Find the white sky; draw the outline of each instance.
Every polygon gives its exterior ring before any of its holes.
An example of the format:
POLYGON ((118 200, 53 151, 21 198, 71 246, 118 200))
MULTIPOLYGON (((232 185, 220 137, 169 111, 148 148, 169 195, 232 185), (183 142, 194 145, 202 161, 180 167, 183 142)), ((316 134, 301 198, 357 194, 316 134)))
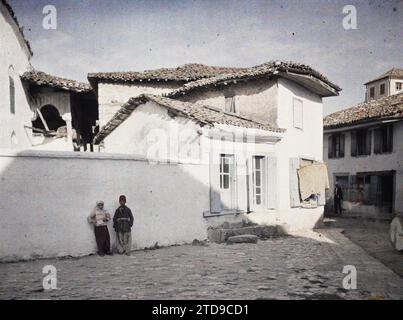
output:
POLYGON ((251 66, 271 60, 290 60, 305 63, 316 69, 344 89, 339 97, 323 99, 326 114, 354 105, 364 99, 364 83, 394 67, 403 68, 403 0, 363 1, 288 0, 283 1, 247 0, 243 1, 235 0, 142 0, 10 0, 34 52, 32 63, 36 69, 69 78, 85 81, 88 72, 112 71, 138 71, 163 67, 175 67, 182 64, 194 62, 220 66, 251 66), (45 30, 42 26, 43 6, 53 4, 57 9, 58 26, 56 30, 45 30), (358 30, 344 30, 342 23, 344 16, 342 10, 346 4, 352 4, 357 8, 358 30))

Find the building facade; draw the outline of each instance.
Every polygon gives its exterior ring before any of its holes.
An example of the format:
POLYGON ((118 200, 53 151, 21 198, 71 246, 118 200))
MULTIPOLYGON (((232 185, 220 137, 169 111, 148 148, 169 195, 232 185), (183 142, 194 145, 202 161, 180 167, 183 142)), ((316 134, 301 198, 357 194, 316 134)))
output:
MULTIPOLYGON (((303 65, 274 62, 241 71, 193 81, 161 97, 145 95, 129 100, 107 123, 95 139, 95 143, 101 143, 105 152, 137 155, 158 161, 189 161, 209 167, 210 177, 210 207, 205 209, 203 216, 211 225, 247 218, 258 223, 284 225, 287 230, 311 228, 321 223, 325 201, 325 183, 302 199, 300 191, 307 179, 298 174, 303 167, 322 163, 323 141, 322 121, 323 117, 322 97, 336 95, 340 89, 315 71, 303 65), (199 118, 206 113, 210 114, 208 120, 199 118), (227 123, 226 116, 236 120, 227 123)), ((322 174, 318 165, 316 174, 320 178, 322 174)))
POLYGON ((0 4, 0 91, 3 93, 0 97, 0 108, 1 112, 0 123, 1 128, 0 133, 0 146, 10 148, 26 148, 30 146, 29 138, 31 135, 31 130, 20 124, 29 124, 32 116, 31 112, 26 88, 19 76, 30 68, 30 60, 32 56, 32 51, 29 43, 25 38, 17 19, 12 9, 7 2, 2 0, 0 4))
POLYGON ((393 68, 380 76, 364 84, 366 87, 366 92, 365 101, 375 100, 384 97, 390 96, 399 93, 403 92, 403 69, 393 68))
MULTIPOLYGON (((324 158, 329 170, 330 184, 333 188, 336 183, 340 185, 344 193, 343 207, 346 212, 353 212, 372 216, 402 214, 403 208, 403 92, 377 99, 373 99, 347 109, 328 115, 324 120, 324 158)), ((333 193, 329 192, 327 198, 327 205, 330 211, 333 207, 333 193)))

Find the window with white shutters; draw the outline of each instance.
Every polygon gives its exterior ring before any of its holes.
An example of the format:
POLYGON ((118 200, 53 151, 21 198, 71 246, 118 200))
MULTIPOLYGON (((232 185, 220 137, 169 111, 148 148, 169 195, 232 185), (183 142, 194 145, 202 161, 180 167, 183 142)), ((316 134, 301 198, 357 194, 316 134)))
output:
POLYGON ((294 98, 293 101, 293 125, 294 127, 302 130, 303 128, 303 104, 302 100, 294 98))

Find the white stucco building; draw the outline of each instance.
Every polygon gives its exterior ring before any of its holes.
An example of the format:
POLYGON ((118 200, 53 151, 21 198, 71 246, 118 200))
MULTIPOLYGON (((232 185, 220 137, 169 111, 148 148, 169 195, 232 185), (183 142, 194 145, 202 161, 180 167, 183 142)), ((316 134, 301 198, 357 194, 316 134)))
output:
POLYGON ((243 70, 246 68, 217 67, 194 63, 192 64, 187 64, 174 68, 163 68, 138 72, 100 72, 88 74, 88 79, 97 94, 99 106, 99 120, 100 126, 104 126, 120 108, 121 106, 131 98, 143 94, 161 95, 166 94, 180 87, 189 82, 205 78, 210 78, 221 74, 225 74, 243 70))
POLYGON ((403 92, 403 69, 394 68, 390 70, 370 81, 364 84, 366 86, 365 101, 375 100, 384 97, 390 96, 399 93, 403 92))
MULTIPOLYGON (((347 109, 328 115, 324 120, 324 158, 328 166, 330 182, 332 189, 337 182, 341 186, 344 193, 343 207, 348 215, 349 212, 373 216, 385 215, 391 217, 395 214, 403 214, 403 97, 403 93, 397 93, 389 95, 387 90, 385 96, 377 99, 367 97, 367 101, 347 109)), ((372 81, 367 84, 370 88, 381 81, 388 83, 387 88, 391 88, 391 83, 397 83, 387 77, 372 81)), ((330 211, 333 207, 333 194, 331 189, 327 196, 327 206, 330 211)))
POLYGON ((12 9, 6 1, 0 1, 0 92, 3 92, 0 96, 0 124, 1 128, 0 133, 0 146, 10 148, 26 148, 30 146, 29 138, 31 135, 31 130, 23 127, 22 123, 29 123, 32 115, 29 104, 28 97, 24 84, 19 76, 30 68, 30 60, 32 56, 32 51, 29 43, 25 38, 12 9))
POLYGON ((37 150, 52 150, 69 151, 74 149, 73 142, 73 133, 80 138, 79 144, 85 145, 91 143, 93 138, 92 127, 96 126, 96 122, 98 118, 98 106, 95 94, 89 84, 54 76, 34 70, 30 62, 33 53, 29 43, 25 38, 23 32, 11 7, 6 0, 1 0, 0 5, 0 87, 2 94, 0 98, 0 108, 1 112, 0 121, 1 128, 0 135, 0 148, 10 148, 18 150, 32 149, 37 150))
MULTIPOLYGON (((0 96, 0 181, 0 197, 7 200, 0 202, 0 262, 41 257, 78 256, 97 252, 93 231, 86 218, 97 200, 104 200, 106 209, 112 213, 118 205, 118 195, 125 194, 134 215, 133 248, 140 249, 157 245, 181 244, 206 239, 208 227, 245 220, 265 225, 280 226, 289 231, 314 227, 321 223, 327 184, 327 172, 321 164, 323 157, 322 98, 337 95, 341 89, 309 66, 288 62, 272 62, 249 68, 233 68, 213 67, 197 64, 139 72, 97 73, 88 75, 89 85, 34 70, 30 64, 31 50, 20 29, 10 6, 3 0, 0 4, 0 85, 5 95, 0 96), (93 142, 97 145, 94 153, 72 152, 75 144, 77 151, 85 151, 79 146, 93 142), (96 135, 97 123, 101 128, 96 135)), ((113 244, 115 233, 109 224, 113 244)))
POLYGON ((281 224, 288 230, 314 227, 321 222, 325 197, 325 186, 308 200, 300 197, 301 182, 298 175, 298 168, 322 162, 323 142, 322 121, 323 117, 322 98, 338 94, 339 88, 310 67, 294 63, 272 62, 248 69, 193 81, 161 97, 153 95, 141 95, 126 102, 105 125, 95 139, 95 143, 101 143, 105 153, 136 154, 147 159, 166 161, 192 162, 209 168, 209 179, 203 181, 210 188, 210 205, 199 214, 211 225, 216 225, 225 221, 236 221, 246 217, 254 222, 266 224, 281 224))

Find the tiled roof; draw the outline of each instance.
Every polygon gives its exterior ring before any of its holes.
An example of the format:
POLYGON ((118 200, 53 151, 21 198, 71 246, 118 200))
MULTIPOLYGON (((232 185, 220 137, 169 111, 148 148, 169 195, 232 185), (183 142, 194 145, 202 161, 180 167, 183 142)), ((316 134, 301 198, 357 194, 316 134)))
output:
POLYGON ((221 67, 209 66, 202 64, 186 64, 175 68, 163 68, 152 70, 148 70, 141 72, 115 72, 93 73, 88 73, 88 78, 91 83, 104 82, 127 82, 150 81, 171 81, 186 82, 216 76, 220 74, 237 72, 246 68, 239 68, 221 67))
POLYGON ((403 119, 403 93, 402 93, 382 98, 375 100, 371 100, 368 102, 361 103, 355 106, 329 115, 324 118, 324 128, 329 129, 351 125, 373 121, 377 120, 392 119, 403 119))
POLYGON ((21 76, 22 80, 28 81, 30 83, 40 86, 48 86, 59 89, 68 91, 79 92, 89 92, 93 90, 89 84, 63 78, 47 74, 43 72, 34 70, 26 72, 21 76))
POLYGON ((283 132, 286 130, 258 122, 236 114, 223 111, 214 107, 198 104, 183 102, 165 97, 146 94, 142 94, 142 95, 129 99, 112 118, 100 131, 94 139, 95 144, 99 143, 129 117, 134 110, 140 105, 150 101, 154 102, 166 108, 173 113, 190 119, 202 125, 214 126, 214 124, 223 124, 247 128, 259 129, 276 132, 283 132))
POLYGON ((245 80, 254 79, 266 76, 274 75, 280 72, 291 73, 302 75, 306 75, 314 77, 324 83, 337 93, 341 88, 329 81, 326 77, 310 67, 303 64, 291 62, 272 61, 249 68, 241 70, 237 72, 229 74, 224 74, 209 78, 199 80, 188 83, 166 95, 173 98, 186 94, 194 89, 206 87, 223 83, 240 81, 245 80))
POLYGON ((8 2, 7 0, 1 0, 3 4, 6 8, 16 24, 26 45, 31 56, 33 55, 33 53, 29 42, 25 37, 23 30, 23 29, 22 25, 21 27, 16 16, 11 6, 8 2))
POLYGON ((364 85, 386 78, 390 77, 393 78, 403 79, 403 69, 397 68, 392 68, 392 69, 374 79, 364 84, 364 85))

